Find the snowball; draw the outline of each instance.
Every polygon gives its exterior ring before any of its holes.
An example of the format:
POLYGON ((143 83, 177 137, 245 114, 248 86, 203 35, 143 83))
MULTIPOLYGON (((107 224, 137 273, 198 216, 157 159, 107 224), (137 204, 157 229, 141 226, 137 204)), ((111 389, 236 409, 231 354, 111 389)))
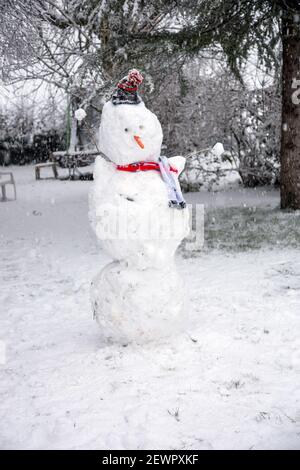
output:
POLYGON ((221 157, 221 156, 224 152, 225 151, 222 143, 216 143, 214 147, 213 146, 212 151, 216 157, 221 157))
POLYGON ((83 120, 87 115, 84 109, 82 108, 80 108, 75 111, 75 117, 79 122, 83 120))

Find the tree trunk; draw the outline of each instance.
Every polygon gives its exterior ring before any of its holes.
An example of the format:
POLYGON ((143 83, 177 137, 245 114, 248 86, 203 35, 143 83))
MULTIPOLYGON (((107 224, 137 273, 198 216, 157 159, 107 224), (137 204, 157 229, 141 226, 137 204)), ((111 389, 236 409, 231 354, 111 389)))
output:
POLYGON ((299 23, 294 22, 293 15, 286 11, 283 17, 282 33, 283 51, 282 91, 282 128, 281 151, 281 209, 300 209, 300 63, 299 59, 300 55, 300 44, 299 23))
POLYGON ((72 112, 71 119, 71 124, 70 141, 68 151, 69 152, 71 153, 76 151, 77 147, 78 139, 77 132, 78 128, 77 121, 73 113, 72 112))

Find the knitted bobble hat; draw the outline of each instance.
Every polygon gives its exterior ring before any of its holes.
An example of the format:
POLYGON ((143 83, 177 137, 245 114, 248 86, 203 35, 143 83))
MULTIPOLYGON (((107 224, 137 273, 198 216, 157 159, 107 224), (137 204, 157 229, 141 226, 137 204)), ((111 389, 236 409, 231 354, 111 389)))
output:
POLYGON ((112 96, 112 102, 114 105, 127 104, 138 104, 142 102, 142 100, 138 93, 138 89, 139 85, 143 82, 143 77, 139 71, 133 68, 123 79, 118 82, 117 87, 112 96))

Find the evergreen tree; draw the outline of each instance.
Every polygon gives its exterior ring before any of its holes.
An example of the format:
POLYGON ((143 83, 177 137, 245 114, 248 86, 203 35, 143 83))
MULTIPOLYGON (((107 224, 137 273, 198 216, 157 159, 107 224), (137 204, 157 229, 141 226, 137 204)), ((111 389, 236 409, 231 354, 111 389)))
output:
POLYGON ((281 208, 300 209, 300 65, 299 61, 300 53, 300 0, 197 0, 193 2, 182 0, 176 2, 170 2, 170 6, 176 3, 177 11, 180 16, 178 20, 180 27, 173 31, 165 27, 147 36, 137 35, 131 39, 153 42, 167 42, 171 45, 174 55, 184 51, 188 54, 193 55, 212 45, 219 46, 226 56, 231 69, 239 76, 240 67, 253 51, 257 52, 260 61, 270 68, 275 66, 278 70, 282 65, 282 121, 281 144, 281 208))

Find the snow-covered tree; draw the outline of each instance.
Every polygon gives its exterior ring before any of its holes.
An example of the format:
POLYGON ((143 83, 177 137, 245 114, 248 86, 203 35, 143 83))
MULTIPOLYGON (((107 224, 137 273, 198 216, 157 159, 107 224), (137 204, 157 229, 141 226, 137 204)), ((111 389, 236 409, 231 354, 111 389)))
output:
MULTIPOLYGON (((11 83, 26 80, 40 80, 64 89, 69 97, 70 126, 73 131, 70 146, 77 145, 78 129, 83 135, 84 126, 79 127, 74 117, 75 110, 79 106, 92 109, 99 113, 102 107, 102 103, 122 74, 127 73, 130 66, 140 66, 143 70, 147 69, 148 82, 146 88, 151 89, 154 82, 162 82, 162 76, 170 73, 172 67, 178 69, 178 57, 172 57, 172 51, 167 50, 164 45, 153 44, 148 39, 148 35, 163 26, 167 27, 174 19, 172 2, 159 1, 121 0, 33 0, 29 3, 24 0, 5 0, 0 9, 0 54, 2 58, 2 79, 11 83), (146 41, 137 41, 132 37, 146 34, 146 41), (159 80, 152 76, 151 70, 154 74, 159 69, 159 80)), ((89 111, 90 124, 95 119, 94 112, 89 111)))

